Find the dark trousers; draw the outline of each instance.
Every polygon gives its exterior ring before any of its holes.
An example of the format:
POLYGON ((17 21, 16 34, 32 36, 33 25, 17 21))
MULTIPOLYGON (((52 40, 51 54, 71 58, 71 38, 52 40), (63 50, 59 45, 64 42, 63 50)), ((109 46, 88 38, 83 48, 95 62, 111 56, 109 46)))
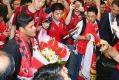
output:
POLYGON ((78 77, 81 63, 82 59, 82 54, 78 53, 79 52, 74 52, 75 48, 75 46, 71 45, 67 45, 70 50, 71 54, 70 53, 70 57, 67 64, 68 73, 72 80, 78 80, 78 77))
POLYGON ((102 59, 100 58, 105 57, 100 54, 98 54, 97 57, 101 56, 100 57, 98 61, 97 59, 97 65, 96 63, 97 68, 96 66, 97 71, 95 72, 97 72, 97 76, 96 80, 119 80, 119 70, 115 69, 116 68, 104 67, 102 63, 102 59))
POLYGON ((76 49, 75 48, 73 45, 67 45, 70 51, 70 55, 67 65, 66 65, 68 70, 68 74, 72 79, 72 77, 74 73, 75 64, 76 60, 76 55, 74 51, 72 51, 76 49))
POLYGON ((78 80, 78 78, 80 67, 82 59, 82 57, 83 55, 79 53, 78 53, 75 58, 76 58, 75 66, 73 75, 72 80, 78 80))

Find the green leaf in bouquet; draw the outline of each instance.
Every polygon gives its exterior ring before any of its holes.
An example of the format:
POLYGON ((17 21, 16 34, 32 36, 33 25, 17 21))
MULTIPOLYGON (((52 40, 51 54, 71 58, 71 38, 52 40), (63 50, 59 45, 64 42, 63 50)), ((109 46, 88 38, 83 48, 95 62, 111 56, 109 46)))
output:
POLYGON ((31 49, 34 51, 37 49, 33 48, 31 49))
POLYGON ((67 63, 67 61, 63 61, 59 56, 58 58, 58 63, 63 64, 63 65, 67 63))

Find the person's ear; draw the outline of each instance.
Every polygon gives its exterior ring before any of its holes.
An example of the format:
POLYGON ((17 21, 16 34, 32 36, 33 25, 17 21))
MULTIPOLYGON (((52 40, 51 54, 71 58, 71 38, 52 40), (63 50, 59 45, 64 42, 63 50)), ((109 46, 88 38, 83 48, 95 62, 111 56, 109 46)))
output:
POLYGON ((23 32, 24 30, 24 28, 23 27, 19 27, 19 31, 23 32))

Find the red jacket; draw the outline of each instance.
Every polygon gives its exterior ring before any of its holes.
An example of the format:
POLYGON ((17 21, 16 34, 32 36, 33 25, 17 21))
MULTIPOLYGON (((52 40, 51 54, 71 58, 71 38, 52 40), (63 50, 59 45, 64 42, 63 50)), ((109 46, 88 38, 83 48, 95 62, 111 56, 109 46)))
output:
POLYGON ((82 17, 80 15, 78 16, 74 14, 73 14, 70 22, 67 28, 69 30, 70 30, 76 27, 77 23, 82 20, 82 17))
POLYGON ((109 5, 107 3, 105 7, 105 12, 110 12, 111 10, 109 5))
MULTIPOLYGON (((117 45, 116 43, 114 47, 119 53, 119 42, 118 40, 117 45)), ((116 67, 119 71, 119 64, 117 64, 116 67)))
POLYGON ((71 0, 66 0, 70 6, 71 3, 71 0))
POLYGON ((116 45, 113 47, 116 48, 118 51, 119 53, 119 40, 116 45))
MULTIPOLYGON (((86 26, 86 28, 82 35, 83 36, 84 36, 89 33, 93 35, 95 39, 95 43, 98 43, 100 39, 99 38, 97 35, 97 34, 95 30, 95 28, 92 23, 88 22, 86 26)), ((80 54, 84 54, 86 50, 87 44, 89 41, 85 40, 78 40, 77 43, 77 47, 78 51, 80 54)))
POLYGON ((0 23, 0 42, 1 40, 4 44, 5 45, 1 45, 0 48, 1 50, 6 44, 6 36, 3 34, 6 29, 7 29, 6 25, 2 20, 0 23))
MULTIPOLYGON (((74 14, 73 15, 69 24, 67 27, 67 31, 71 31, 70 30, 75 28, 78 22, 82 20, 82 17, 80 16, 78 16, 74 14)), ((67 44, 72 45, 74 44, 74 40, 72 38, 68 38, 66 41, 67 44)))
POLYGON ((84 10, 87 11, 89 7, 94 6, 96 6, 96 4, 85 4, 84 6, 84 10))
MULTIPOLYGON (((33 17, 35 22, 35 26, 38 27, 39 25, 40 24, 41 24, 44 19, 45 19, 47 15, 44 11, 43 9, 38 10, 34 13, 30 12, 28 8, 28 6, 26 6, 25 13, 26 13, 33 17)), ((23 6, 18 7, 15 11, 15 13, 12 23, 14 26, 16 22, 16 19, 18 15, 22 10, 23 6)))
POLYGON ((48 31, 48 35, 55 38, 57 41, 61 42, 63 37, 67 34, 66 27, 62 18, 60 21, 59 26, 57 26, 55 22, 51 19, 51 26, 49 30, 48 31))

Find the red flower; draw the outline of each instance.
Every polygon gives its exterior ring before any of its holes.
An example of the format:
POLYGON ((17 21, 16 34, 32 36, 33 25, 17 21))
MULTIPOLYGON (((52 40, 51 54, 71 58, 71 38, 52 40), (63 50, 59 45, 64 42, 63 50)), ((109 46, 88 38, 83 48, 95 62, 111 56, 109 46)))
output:
POLYGON ((57 47, 58 49, 58 41, 57 41, 54 39, 48 41, 48 45, 51 49, 55 51, 56 49, 57 47))
POLYGON ((55 50, 56 54, 61 58, 64 58, 66 56, 67 52, 68 51, 64 48, 59 48, 55 50))
POLYGON ((40 45, 39 49, 42 50, 47 47, 47 43, 43 42, 40 42, 39 45, 40 45))

